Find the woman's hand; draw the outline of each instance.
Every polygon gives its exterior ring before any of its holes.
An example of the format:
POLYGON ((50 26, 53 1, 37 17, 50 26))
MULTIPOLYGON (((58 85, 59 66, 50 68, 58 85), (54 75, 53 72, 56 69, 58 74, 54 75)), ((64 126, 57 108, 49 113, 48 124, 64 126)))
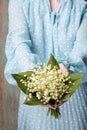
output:
POLYGON ((64 74, 69 75, 69 72, 65 65, 62 63, 59 64, 60 69, 60 73, 64 74))
POLYGON ((62 103, 59 103, 53 106, 49 104, 43 105, 47 107, 55 110, 65 102, 60 102, 62 103))

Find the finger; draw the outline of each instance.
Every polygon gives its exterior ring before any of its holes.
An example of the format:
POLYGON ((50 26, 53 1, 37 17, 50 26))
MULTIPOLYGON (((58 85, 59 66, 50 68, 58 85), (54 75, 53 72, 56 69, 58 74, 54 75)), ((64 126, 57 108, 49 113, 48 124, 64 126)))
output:
POLYGON ((69 75, 69 71, 60 69, 59 72, 59 74, 62 74, 69 75))
POLYGON ((53 106, 49 104, 43 106, 48 107, 52 109, 56 110, 56 107, 53 106))
POLYGON ((60 73, 64 74, 69 75, 69 72, 65 65, 62 63, 59 64, 60 68, 60 73))
POLYGON ((63 102, 56 104, 55 107, 57 108, 63 104, 64 103, 66 102, 64 100, 63 102))
POLYGON ((62 64, 59 64, 61 70, 68 71, 65 65, 61 63, 62 64))

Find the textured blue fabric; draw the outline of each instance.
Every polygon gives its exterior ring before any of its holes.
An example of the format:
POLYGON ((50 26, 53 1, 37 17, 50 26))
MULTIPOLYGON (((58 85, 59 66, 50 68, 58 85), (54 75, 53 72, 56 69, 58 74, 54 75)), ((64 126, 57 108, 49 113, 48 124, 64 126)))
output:
POLYGON ((69 102, 61 106, 62 117, 60 120, 56 120, 50 117, 46 117, 47 108, 41 107, 34 107, 23 105, 23 99, 24 95, 21 91, 20 99, 18 127, 19 130, 87 130, 87 83, 86 85, 87 79, 87 65, 84 61, 87 57, 87 3, 83 0, 60 0, 60 5, 58 11, 55 12, 51 10, 50 4, 49 0, 10 0, 9 5, 9 26, 5 49, 7 60, 4 73, 7 80, 11 85, 17 86, 16 81, 12 78, 11 74, 29 70, 33 67, 34 64, 41 64, 46 63, 51 53, 53 53, 59 63, 63 62, 71 72, 80 72, 84 74, 83 80, 83 84, 79 89, 72 97, 69 102))

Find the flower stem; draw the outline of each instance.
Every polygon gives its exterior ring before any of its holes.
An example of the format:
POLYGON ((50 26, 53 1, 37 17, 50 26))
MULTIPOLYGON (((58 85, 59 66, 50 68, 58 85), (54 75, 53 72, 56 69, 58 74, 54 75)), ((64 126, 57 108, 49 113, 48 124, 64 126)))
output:
POLYGON ((56 118, 59 118, 61 115, 59 108, 56 109, 56 110, 49 108, 47 113, 47 117, 50 113, 50 115, 56 118))

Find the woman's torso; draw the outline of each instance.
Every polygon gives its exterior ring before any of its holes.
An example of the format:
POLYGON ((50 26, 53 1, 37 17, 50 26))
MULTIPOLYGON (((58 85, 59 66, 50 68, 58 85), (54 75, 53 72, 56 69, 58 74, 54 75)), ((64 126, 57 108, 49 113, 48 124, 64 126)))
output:
MULTIPOLYGON (((42 62, 46 62, 48 60, 49 56, 50 53, 53 52, 55 56, 58 60, 59 62, 66 61, 67 61, 69 54, 71 51, 73 47, 76 37, 81 21, 83 13, 83 8, 80 1, 79 3, 78 0, 72 1, 74 0, 68 0, 60 1, 60 6, 58 11, 56 12, 51 11, 50 3, 49 0, 35 0, 37 1, 31 0, 25 0, 23 4, 23 7, 29 30, 30 36, 32 43, 31 49, 33 53, 37 53, 42 61, 42 62)), ((84 7, 84 4, 83 5, 84 7)))

